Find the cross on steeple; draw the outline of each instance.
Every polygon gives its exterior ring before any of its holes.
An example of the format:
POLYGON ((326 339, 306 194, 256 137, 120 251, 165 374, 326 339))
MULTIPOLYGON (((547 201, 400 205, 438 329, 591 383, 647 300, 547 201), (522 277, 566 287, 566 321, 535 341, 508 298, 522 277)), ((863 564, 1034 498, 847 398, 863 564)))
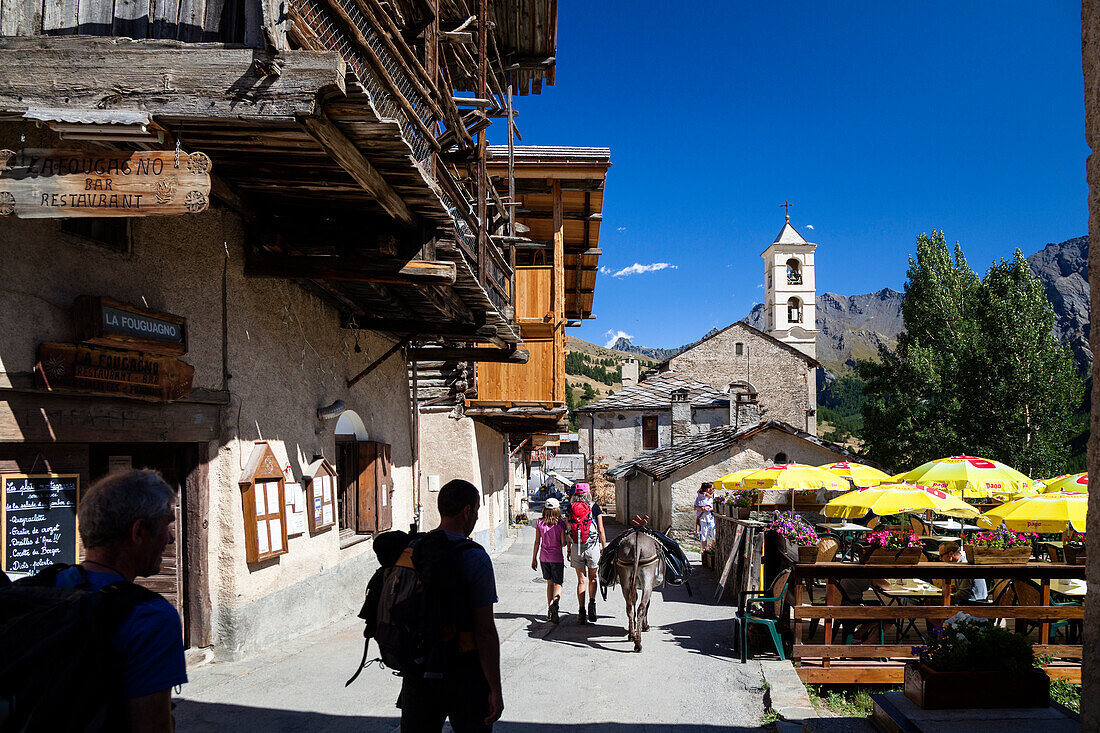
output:
POLYGON ((789 222, 790 218, 789 212, 789 208, 794 205, 789 202, 786 199, 784 204, 780 205, 781 207, 786 209, 786 221, 789 222))

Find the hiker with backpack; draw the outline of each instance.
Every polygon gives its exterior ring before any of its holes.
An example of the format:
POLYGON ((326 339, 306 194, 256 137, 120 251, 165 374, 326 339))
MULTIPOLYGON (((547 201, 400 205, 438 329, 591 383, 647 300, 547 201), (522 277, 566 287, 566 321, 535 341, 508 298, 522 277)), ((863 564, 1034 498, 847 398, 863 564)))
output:
POLYGON ((601 507, 592 500, 589 484, 580 481, 575 488, 573 499, 569 506, 567 521, 569 543, 568 550, 570 564, 577 571, 578 623, 594 622, 596 618, 595 600, 598 583, 598 568, 601 550, 607 544, 601 507), (586 610, 586 593, 588 598, 586 610))
POLYGON ((532 570, 538 569, 540 561, 543 577, 547 584, 548 622, 555 624, 559 623, 559 604, 564 578, 564 561, 563 548, 566 542, 566 528, 558 499, 549 498, 545 503, 542 516, 536 523, 535 539, 532 558, 532 570))
POLYGON ((54 565, 33 576, 23 578, 0 590, 0 703, 8 704, 10 730, 54 730, 167 732, 173 730, 171 688, 187 682, 180 615, 162 596, 135 584, 134 579, 159 573, 163 551, 173 538, 171 525, 175 517, 176 492, 153 470, 131 470, 107 476, 93 484, 82 497, 78 509, 78 525, 85 552, 84 562, 75 566, 54 565))
POLYGON ((391 568, 383 568, 383 582, 375 616, 369 615, 370 589, 364 609, 368 624, 367 635, 373 630, 385 664, 398 670, 404 678, 399 699, 402 733, 437 733, 448 718, 455 733, 490 731, 503 712, 499 638, 493 615, 493 604, 498 602, 492 563, 485 549, 469 539, 478 519, 481 492, 468 481, 454 479, 443 486, 438 494, 439 528, 422 536, 415 537, 391 568))

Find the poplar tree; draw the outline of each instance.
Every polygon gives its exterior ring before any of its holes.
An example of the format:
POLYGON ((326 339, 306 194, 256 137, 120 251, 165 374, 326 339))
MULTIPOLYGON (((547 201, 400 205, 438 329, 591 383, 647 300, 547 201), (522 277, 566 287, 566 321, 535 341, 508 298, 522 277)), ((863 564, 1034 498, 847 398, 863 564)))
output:
POLYGON ((981 281, 968 265, 958 242, 952 256, 941 231, 918 236, 916 256, 910 257, 903 307, 905 328, 894 351, 880 346, 879 362, 861 361, 856 368, 866 383, 862 434, 870 459, 906 471, 934 458, 965 453, 1002 461, 1032 476, 1047 476, 1063 471, 1074 427, 1074 414, 1080 405, 1082 385, 1068 350, 1059 345, 1052 334, 1054 313, 1041 284, 1031 274, 1029 265, 1018 249, 1012 261, 996 263, 981 281))

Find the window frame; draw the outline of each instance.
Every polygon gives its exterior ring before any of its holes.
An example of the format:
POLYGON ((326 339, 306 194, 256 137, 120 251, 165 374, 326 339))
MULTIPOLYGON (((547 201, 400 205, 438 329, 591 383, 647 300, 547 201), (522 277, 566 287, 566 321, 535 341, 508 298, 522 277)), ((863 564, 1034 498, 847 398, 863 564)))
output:
POLYGON ((651 450, 659 447, 659 419, 657 415, 643 415, 641 423, 641 437, 643 450, 651 450), (647 435, 652 437, 652 445, 648 445, 647 435), (652 425, 652 427, 647 427, 647 423, 652 425))

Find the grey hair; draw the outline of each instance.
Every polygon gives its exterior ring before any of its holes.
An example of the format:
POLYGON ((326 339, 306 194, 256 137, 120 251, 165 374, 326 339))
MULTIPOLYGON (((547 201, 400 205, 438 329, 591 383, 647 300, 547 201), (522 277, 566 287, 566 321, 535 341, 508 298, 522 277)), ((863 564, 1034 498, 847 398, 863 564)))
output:
POLYGON ((146 469, 126 471, 109 475, 95 482, 82 497, 78 511, 79 531, 85 548, 108 547, 124 541, 129 537, 134 523, 140 519, 150 523, 172 513, 172 507, 176 500, 177 491, 166 483, 159 472, 146 469))

